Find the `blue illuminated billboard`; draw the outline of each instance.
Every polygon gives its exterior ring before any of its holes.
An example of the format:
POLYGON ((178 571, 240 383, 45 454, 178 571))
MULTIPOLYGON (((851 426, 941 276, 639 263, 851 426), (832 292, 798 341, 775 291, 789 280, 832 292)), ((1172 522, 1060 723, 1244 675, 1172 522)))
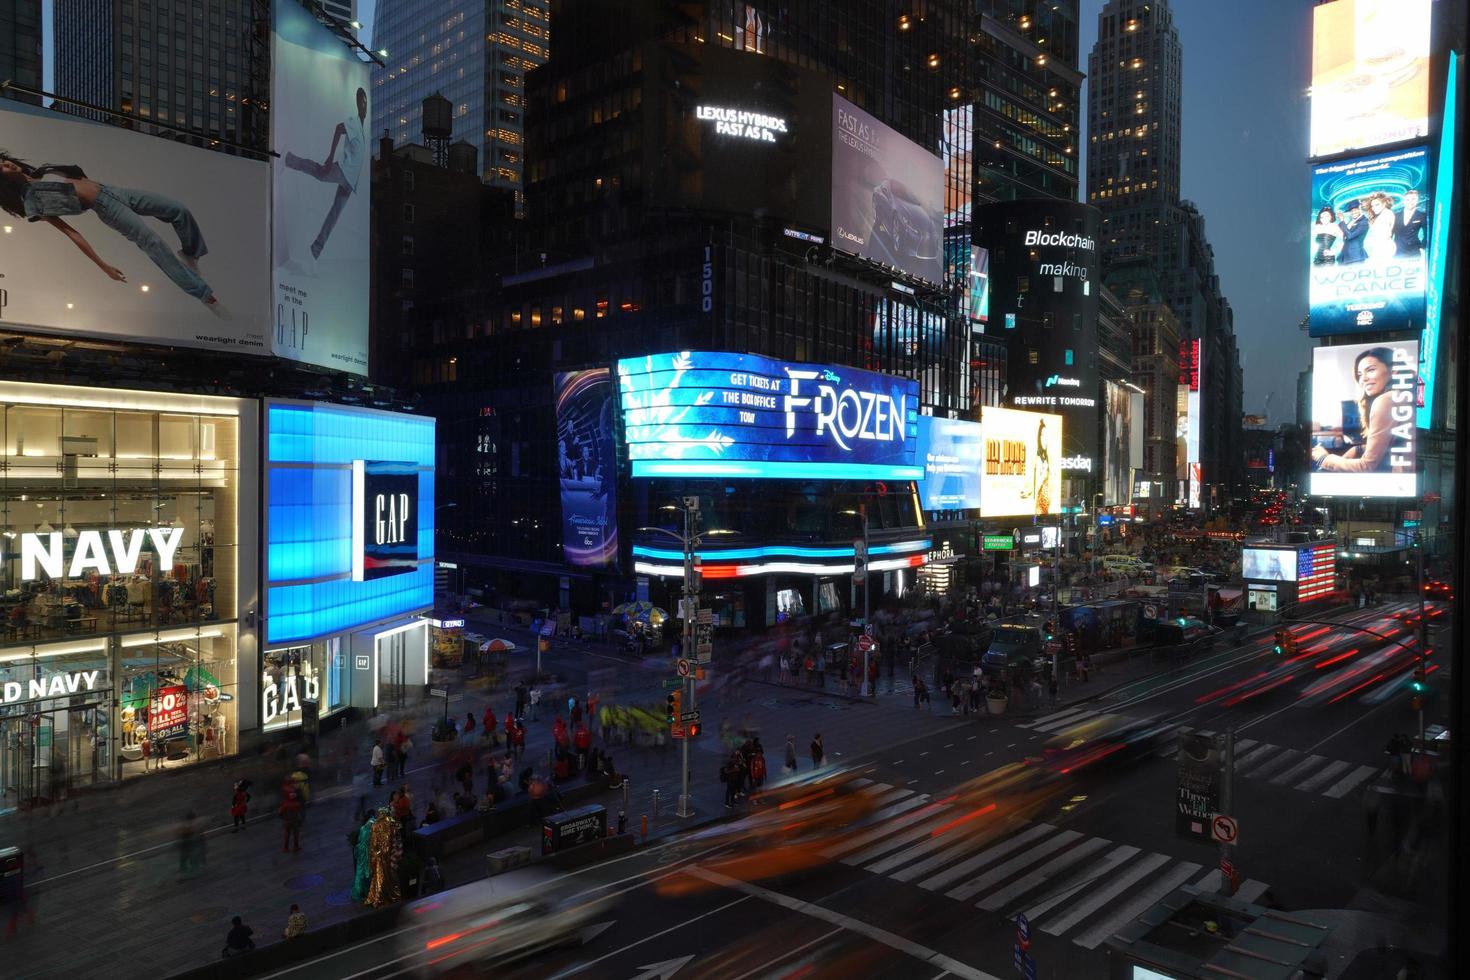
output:
POLYGON ((265 518, 265 638, 267 644, 305 641, 429 608, 433 605, 435 421, 431 418, 337 405, 273 400, 266 403, 265 518))
POLYGON ((659 476, 915 480, 923 477, 923 466, 916 458, 918 390, 913 380, 845 367, 786 362, 751 354, 687 351, 619 360, 617 367, 624 436, 633 477, 659 476))
POLYGON ((922 508, 927 511, 942 511, 980 508, 980 480, 984 450, 981 425, 976 422, 919 416, 917 455, 925 470, 924 479, 918 484, 922 508))
POLYGON ((1422 385, 1422 401, 1417 410, 1417 428, 1432 429, 1440 336, 1443 315, 1448 253, 1452 246, 1450 232, 1456 163, 1455 146, 1458 129, 1457 98, 1457 78, 1460 55, 1452 51, 1448 58, 1446 88, 1439 149, 1436 164, 1429 249, 1429 272, 1426 291, 1425 327, 1420 344, 1420 378, 1422 385))
POLYGON ((1428 151, 1422 146, 1314 166, 1312 182, 1313 196, 1308 239, 1310 258, 1310 336, 1423 329, 1425 322, 1428 151))

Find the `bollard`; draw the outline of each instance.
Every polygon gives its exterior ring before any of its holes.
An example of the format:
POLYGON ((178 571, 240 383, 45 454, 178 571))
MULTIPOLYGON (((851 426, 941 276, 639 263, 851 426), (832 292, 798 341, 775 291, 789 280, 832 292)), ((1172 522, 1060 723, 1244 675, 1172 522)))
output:
POLYGON ((620 836, 626 833, 627 829, 627 822, 626 811, 620 810, 618 815, 617 826, 617 834, 620 836))
POLYGON ((658 817, 659 811, 659 805, 660 789, 654 789, 652 795, 652 811, 655 821, 658 817))
POLYGON ((643 814, 641 820, 641 835, 644 843, 647 843, 648 833, 648 814, 643 814))
POLYGON ((629 781, 627 777, 623 777, 622 782, 623 810, 628 809, 629 793, 629 781))

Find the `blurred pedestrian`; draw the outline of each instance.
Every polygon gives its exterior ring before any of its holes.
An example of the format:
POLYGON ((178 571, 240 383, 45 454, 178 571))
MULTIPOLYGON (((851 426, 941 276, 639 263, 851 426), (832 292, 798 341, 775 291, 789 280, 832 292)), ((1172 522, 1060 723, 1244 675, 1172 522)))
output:
POLYGON ((383 782, 383 775, 386 768, 386 756, 381 741, 375 739, 371 755, 370 762, 373 773, 373 786, 381 786, 383 782))
POLYGON ((300 832, 303 817, 301 801, 295 789, 290 787, 285 792, 277 813, 283 823, 283 853, 293 850, 297 852, 301 851, 300 832))
POLYGON ((825 754, 820 733, 817 733, 814 737, 810 745, 810 753, 813 764, 813 768, 819 768, 823 763, 825 754))
POLYGON ((232 833, 237 832, 242 827, 246 826, 249 802, 251 798, 248 789, 251 782, 247 779, 241 779, 234 784, 230 812, 233 821, 232 833))
POLYGON ((293 903, 290 908, 283 933, 283 939, 289 940, 302 936, 307 930, 307 917, 300 909, 298 904, 293 903))
POLYGON ((529 690, 528 695, 532 722, 533 721, 539 720, 539 712, 542 693, 538 686, 533 685, 529 690))
POLYGON ((786 742, 785 757, 785 768, 788 773, 794 774, 797 770, 797 753, 794 734, 788 734, 786 742))
MULTIPOLYGON (((519 718, 524 716, 528 695, 528 689, 523 680, 516 685, 514 690, 515 702, 514 713, 515 717, 519 718)), ((487 718, 493 718, 494 716, 487 707, 487 718)), ((489 722, 486 727, 490 727, 489 722)))
POLYGON ((397 747, 397 769, 396 778, 405 778, 409 759, 414 748, 414 744, 410 735, 404 733, 402 740, 397 747))
POLYGON ((475 729, 476 723, 473 712, 467 712, 466 719, 463 732, 467 737, 471 735, 475 729))
POLYGON ((725 794, 724 807, 733 808, 737 800, 739 785, 742 778, 742 768, 737 752, 732 753, 730 757, 721 769, 721 780, 725 787, 725 794))
POLYGON ((750 780, 752 792, 757 792, 761 790, 766 779, 767 771, 763 748, 758 737, 753 743, 750 761, 750 780))
POLYGON ((204 864, 204 843, 195 812, 190 809, 179 826, 179 863, 178 870, 181 875, 192 873, 204 864))

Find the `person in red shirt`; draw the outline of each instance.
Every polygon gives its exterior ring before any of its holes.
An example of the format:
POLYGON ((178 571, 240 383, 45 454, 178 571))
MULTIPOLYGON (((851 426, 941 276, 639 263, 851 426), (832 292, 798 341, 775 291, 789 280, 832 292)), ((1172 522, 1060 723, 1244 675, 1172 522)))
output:
POLYGON ((518 765, 524 753, 526 732, 524 725, 517 721, 508 747, 513 751, 515 760, 518 765))
POLYGON ((278 812, 283 822, 283 853, 293 849, 292 845, 294 841, 294 850, 298 853, 301 849, 300 840, 300 830, 302 822, 302 805, 295 788, 285 790, 278 812))
POLYGON ((497 727, 495 718, 495 714, 492 707, 487 706, 482 717, 482 725, 485 730, 494 733, 497 727))

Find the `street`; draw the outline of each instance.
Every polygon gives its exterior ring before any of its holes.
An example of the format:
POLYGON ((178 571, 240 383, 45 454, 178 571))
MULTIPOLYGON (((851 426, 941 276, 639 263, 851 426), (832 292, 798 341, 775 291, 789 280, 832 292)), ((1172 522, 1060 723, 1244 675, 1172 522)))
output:
MULTIPOLYGON (((1392 770, 1383 743, 1410 721, 1402 694, 1375 702, 1379 687, 1336 701, 1305 697, 1323 672, 1313 670, 1262 695, 1226 705, 1218 692, 1242 690, 1277 664, 1269 634, 1174 669, 1122 682, 1105 696, 1030 718, 955 717, 950 724, 850 760, 858 795, 872 805, 859 825, 819 846, 822 864, 768 877, 726 872, 740 841, 669 841, 563 879, 580 901, 599 901, 597 922, 566 937, 572 946, 525 962, 517 975, 591 977, 841 975, 860 964, 865 976, 1011 976, 1016 914, 1029 919, 1038 977, 1099 976, 1105 969, 1103 944, 1115 931, 1179 885, 1218 888, 1217 847, 1175 836, 1173 737, 1122 764, 1079 769, 1037 797, 995 784, 995 776, 1093 730, 1127 719, 1153 719, 1173 731, 1236 729, 1239 899, 1304 912, 1338 926, 1351 939, 1358 920, 1346 911, 1364 904, 1381 858, 1364 834, 1364 798, 1392 770)), ((393 976, 421 968, 455 965, 432 926, 416 926, 275 975, 393 976)), ((1342 613, 1308 648, 1327 660, 1359 634, 1349 627, 1390 628, 1404 603, 1342 613)), ((1442 888, 1444 883, 1425 870, 1418 887, 1442 888)))

